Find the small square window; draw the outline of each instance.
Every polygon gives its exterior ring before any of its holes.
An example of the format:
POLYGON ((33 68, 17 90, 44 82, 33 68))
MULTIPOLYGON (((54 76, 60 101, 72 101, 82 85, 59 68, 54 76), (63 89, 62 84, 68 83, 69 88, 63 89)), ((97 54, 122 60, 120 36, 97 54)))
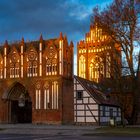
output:
POLYGON ((77 90, 76 97, 78 100, 82 100, 83 98, 83 91, 78 91, 77 90))

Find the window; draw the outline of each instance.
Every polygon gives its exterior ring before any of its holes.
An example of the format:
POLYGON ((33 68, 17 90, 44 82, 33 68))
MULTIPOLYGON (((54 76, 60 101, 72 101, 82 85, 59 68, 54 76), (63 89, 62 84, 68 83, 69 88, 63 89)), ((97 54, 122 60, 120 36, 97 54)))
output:
POLYGON ((18 78, 19 76, 19 63, 17 62, 18 63, 14 63, 10 61, 10 78, 18 78))
POLYGON ((82 100, 83 98, 83 91, 77 91, 76 96, 77 100, 82 100))
POLYGON ((110 117, 113 117, 113 110, 114 109, 110 108, 110 117))
POLYGON ((44 89, 44 109, 50 109, 50 94, 49 89, 44 89))
POLYGON ((84 56, 82 56, 84 55, 80 56, 79 61, 79 76, 82 76, 80 77, 85 78, 86 74, 86 61, 84 56))
POLYGON ((55 58, 53 59, 47 59, 46 64, 46 75, 57 75, 57 59, 55 58))
POLYGON ((93 81, 99 82, 99 79, 102 74, 103 77, 104 73, 104 66, 103 59, 101 57, 97 56, 96 57, 92 59, 90 64, 89 71, 89 76, 90 80, 95 80, 93 81))
POLYGON ((0 55, 0 79, 4 78, 3 77, 3 62, 1 54, 0 55))
POLYGON ((105 106, 102 107, 103 111, 102 109, 103 113, 103 117, 107 116, 106 115, 105 106))
POLYGON ((58 83, 59 82, 56 81, 52 82, 52 109, 58 109, 59 108, 58 105, 58 99, 59 95, 58 97, 59 93, 58 89, 59 91, 58 87, 58 83))
POLYGON ((36 90, 36 109, 41 109, 41 90, 36 90))
POLYGON ((36 77, 37 75, 37 62, 35 61, 31 62, 33 61, 29 62, 28 61, 27 72, 27 76, 30 77, 36 77))
POLYGON ((121 109, 117 108, 117 117, 120 117, 120 110, 121 109))
POLYGON ((35 50, 31 49, 28 54, 27 59, 28 64, 27 67, 27 77, 36 77, 38 74, 38 65, 37 61, 38 59, 37 54, 35 50))

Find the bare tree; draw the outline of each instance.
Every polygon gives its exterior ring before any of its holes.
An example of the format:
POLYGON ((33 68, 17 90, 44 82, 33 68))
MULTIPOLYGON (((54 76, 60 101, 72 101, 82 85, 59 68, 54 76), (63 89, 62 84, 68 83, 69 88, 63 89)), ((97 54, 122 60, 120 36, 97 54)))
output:
MULTIPOLYGON (((113 78, 116 78, 115 81, 118 81, 118 92, 123 93, 124 88, 123 90, 124 85, 122 85, 126 82, 121 82, 124 75, 129 74, 130 80, 131 78, 131 82, 133 97, 133 107, 131 117, 132 123, 136 123, 139 108, 139 104, 140 92, 139 84, 140 58, 140 16, 139 18, 140 12, 140 0, 114 0, 113 3, 106 7, 105 9, 101 10, 97 7, 96 6, 93 10, 93 14, 91 20, 92 25, 93 24, 97 24, 100 28, 101 27, 105 34, 109 36, 110 41, 109 42, 111 46, 114 54, 115 52, 117 57, 117 54, 120 58, 119 54, 114 50, 116 49, 113 44, 112 46, 111 44, 114 43, 118 44, 121 50, 121 54, 124 59, 122 60, 126 62, 121 63, 121 73, 116 73, 116 76, 113 78)), ((118 64, 114 65, 117 68, 113 68, 119 70, 118 64)), ((122 101, 124 100, 123 98, 122 101)))

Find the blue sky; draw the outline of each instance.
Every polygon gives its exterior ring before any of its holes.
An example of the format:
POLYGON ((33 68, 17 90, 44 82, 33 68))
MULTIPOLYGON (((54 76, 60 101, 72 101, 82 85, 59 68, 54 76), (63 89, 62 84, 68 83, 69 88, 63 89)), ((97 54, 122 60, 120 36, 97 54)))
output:
POLYGON ((79 40, 84 39, 85 33, 89 31, 90 19, 91 14, 94 6, 98 5, 102 8, 113 0, 0 0, 0 43, 2 43, 3 44, 5 40, 12 41, 17 41, 21 40, 22 37, 24 37, 25 41, 31 40, 35 40, 39 39, 40 34, 42 33, 44 39, 47 39, 54 38, 58 37, 60 32, 62 32, 67 35, 69 42, 72 40, 74 42, 75 48, 75 55, 76 53, 76 44, 79 40))

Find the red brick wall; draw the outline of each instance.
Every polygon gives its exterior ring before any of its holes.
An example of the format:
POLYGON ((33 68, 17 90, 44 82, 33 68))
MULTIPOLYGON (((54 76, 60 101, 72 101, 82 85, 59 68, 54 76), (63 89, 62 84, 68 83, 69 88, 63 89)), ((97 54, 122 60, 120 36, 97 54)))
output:
POLYGON ((63 102, 62 100, 63 106, 62 104, 63 113, 62 111, 63 115, 62 114, 63 118, 63 123, 73 123, 74 121, 74 98, 73 83, 73 78, 71 81, 66 79, 64 79, 63 82, 63 89, 62 87, 63 91, 63 96, 62 94, 63 98, 63 102))
MULTIPOLYGON (((42 83, 44 82, 45 78, 40 78, 42 79, 36 78, 28 78, 20 80, 17 81, 22 84, 26 89, 28 92, 32 102, 32 123, 73 123, 73 79, 69 80, 61 77, 55 77, 51 78, 51 77, 47 79, 48 81, 48 79, 54 81, 52 80, 57 80, 59 83, 59 109, 57 110, 53 110, 51 109, 47 110, 43 109, 43 102, 41 105, 41 109, 37 110, 35 108, 35 85, 37 81, 40 81, 42 83)), ((0 88, 1 89, 0 92, 0 122, 3 123, 7 122, 8 124, 8 114, 10 118, 10 114, 8 110, 8 101, 2 99, 3 94, 6 93, 5 95, 6 95, 11 86, 16 81, 12 79, 8 79, 6 80, 1 81, 0 88)), ((41 99, 44 100, 43 95, 41 99)), ((9 120, 10 122, 10 119, 9 120)))

